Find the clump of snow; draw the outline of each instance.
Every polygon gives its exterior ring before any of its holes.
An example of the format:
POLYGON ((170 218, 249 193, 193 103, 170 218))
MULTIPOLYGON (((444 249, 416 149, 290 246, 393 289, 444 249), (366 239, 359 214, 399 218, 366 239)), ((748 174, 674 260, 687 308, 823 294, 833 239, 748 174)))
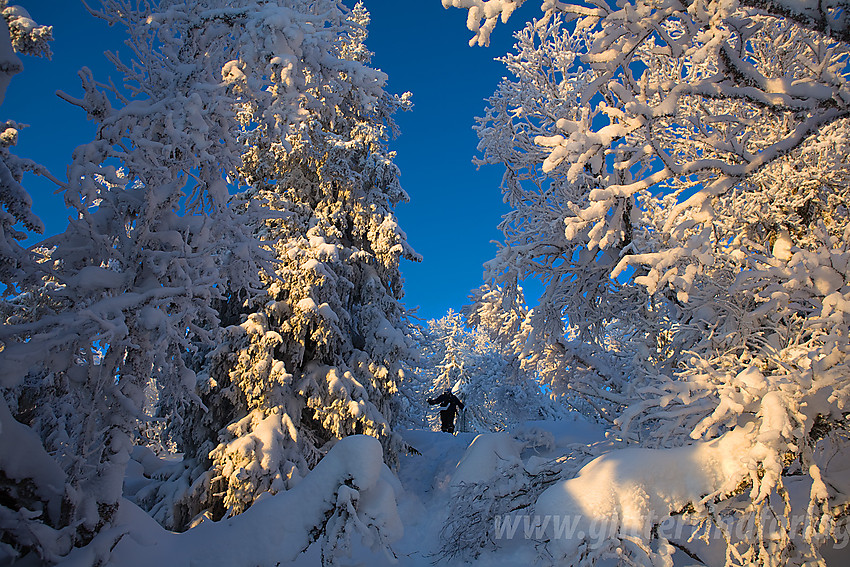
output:
POLYGON ((523 0, 442 0, 443 8, 456 7, 468 10, 466 27, 475 34, 469 41, 469 45, 488 46, 490 35, 499 20, 505 24, 515 9, 522 4, 523 0))
POLYGON ((3 7, 2 13, 3 19, 8 26, 12 46, 17 52, 29 55, 50 58, 52 53, 48 43, 53 40, 52 31, 52 26, 42 26, 37 24, 23 7, 16 5, 3 7))
POLYGON ((65 474, 52 458, 41 448, 41 441, 33 430, 15 420, 4 400, 0 397, 0 468, 7 477, 13 480, 33 479, 37 485, 52 489, 56 494, 60 494, 65 481, 65 474), (27 458, 22 458, 25 452, 27 458))
POLYGON ((45 450, 36 432, 15 420, 2 396, 0 396, 0 470, 3 474, 0 489, 4 498, 0 505, 0 533, 4 534, 4 541, 0 541, 0 564, 17 559, 19 555, 18 550, 7 542, 35 548, 47 557, 60 556, 68 550, 70 539, 62 530, 55 530, 48 526, 58 524, 64 497, 65 473, 45 450), (13 507, 7 507, 11 501, 13 507))
POLYGON ((462 484, 472 484, 484 482, 492 478, 494 472, 517 464, 521 464, 520 453, 523 447, 512 435, 506 432, 488 434, 481 434, 475 437, 459 463, 452 477, 451 486, 458 486, 462 484))
POLYGON ((611 535, 627 534, 649 540, 653 524, 690 505, 697 508, 716 495, 732 492, 749 473, 747 454, 751 446, 748 428, 742 427, 711 441, 670 449, 625 448, 602 455, 584 466, 577 477, 557 483, 541 494, 535 506, 535 514, 559 520, 546 526, 550 550, 556 558, 568 559, 577 557, 581 550, 596 543, 590 539, 600 526, 605 526, 611 535), (564 537, 555 531, 569 525, 576 537, 564 537))
POLYGON ((793 255, 791 250, 793 245, 793 243, 787 230, 783 229, 775 240, 772 251, 774 257, 783 261, 790 261, 793 255))

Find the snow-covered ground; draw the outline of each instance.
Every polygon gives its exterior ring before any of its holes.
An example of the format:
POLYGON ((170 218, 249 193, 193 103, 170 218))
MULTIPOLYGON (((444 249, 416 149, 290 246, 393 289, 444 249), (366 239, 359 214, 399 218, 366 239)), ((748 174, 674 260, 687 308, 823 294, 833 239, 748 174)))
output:
MULTIPOLYGON (((399 565, 420 566, 432 566, 439 548, 439 532, 445 520, 448 500, 451 496, 450 482, 457 466, 475 435, 468 433, 460 433, 455 436, 447 433, 421 430, 411 430, 404 433, 405 440, 422 454, 402 456, 398 475, 400 483, 396 485, 399 514, 404 524, 404 536, 393 545, 399 565)), ((379 567, 393 565, 392 560, 381 553, 373 553, 361 545, 353 550, 351 559, 341 563, 349 566, 368 565, 379 567)), ((319 545, 313 545, 310 550, 300 557, 296 565, 305 567, 317 565, 319 560, 319 545)))
MULTIPOLYGON (((414 567, 431 567, 435 565, 514 566, 536 564, 541 560, 534 542, 525 536, 526 527, 520 523, 512 538, 499 539, 497 549, 484 550, 475 560, 440 557, 440 533, 445 525, 459 482, 486 482, 504 462, 517 458, 528 469, 536 462, 564 456, 578 444, 599 446, 608 444, 602 429, 577 417, 574 421, 529 422, 523 427, 524 431, 549 432, 553 442, 547 447, 522 448, 514 434, 496 433, 479 436, 469 433, 450 434, 423 430, 409 430, 404 433, 405 440, 422 454, 402 456, 395 487, 399 513, 404 525, 404 536, 392 545, 399 565, 414 567)), ((651 452, 634 459, 615 450, 608 455, 632 462, 623 474, 632 475, 634 466, 644 465, 644 473, 652 473, 654 460, 658 478, 669 476, 665 483, 667 489, 673 485, 692 486, 683 476, 686 472, 664 460, 668 455, 655 455, 651 452)), ((352 567, 364 566, 387 567, 394 564, 391 559, 380 553, 374 553, 360 545, 354 545, 351 557, 341 561, 341 565, 352 567)), ((846 540, 835 545, 829 545, 822 549, 829 567, 850 565, 850 546, 846 540)), ((725 547, 718 539, 719 545, 704 546, 694 542, 693 547, 711 565, 724 565, 725 547)), ((302 567, 318 565, 320 560, 318 545, 314 545, 294 563, 302 567)), ((673 555, 675 567, 699 565, 694 560, 677 549, 673 555)), ((585 489, 601 491, 603 479, 596 475, 585 489)), ((616 559, 600 560, 599 565, 617 565, 616 559)), ((609 465, 610 458, 596 463, 596 469, 609 465)), ((707 444, 697 450, 710 451, 718 448, 707 444)), ((628 487, 611 487, 623 491, 628 487)), ((669 455, 669 460, 682 455, 669 455)), ((730 447, 719 447, 727 452, 730 447)))
MULTIPOLYGON (((436 564, 451 565, 461 562, 457 560, 440 561, 440 532, 445 524, 458 483, 464 481, 485 481, 493 475, 498 460, 517 456, 525 462, 532 458, 553 459, 563 455, 565 448, 574 443, 592 444, 604 441, 604 435, 601 429, 577 417, 574 421, 527 422, 523 430, 543 430, 552 434, 554 443, 545 449, 537 447, 514 453, 520 445, 509 433, 496 433, 479 436, 473 433, 452 434, 425 430, 410 430, 403 432, 404 439, 420 453, 402 456, 398 473, 397 495, 398 511, 404 525, 404 536, 392 545, 397 557, 397 565, 413 567, 432 567, 436 564)), ((470 564, 483 566, 513 566, 534 564, 537 556, 533 546, 524 539, 523 528, 519 529, 513 542, 505 540, 496 552, 485 552, 470 564)), ((394 562, 382 553, 374 553, 362 546, 354 546, 351 558, 340 562, 344 566, 390 567, 394 562)), ((300 567, 313 567, 320 562, 319 545, 314 545, 294 563, 300 567)))
MULTIPOLYGON (((450 434, 425 430, 404 430, 404 440, 417 451, 403 456, 395 475, 381 462, 380 443, 365 435, 345 438, 293 489, 258 500, 246 513, 218 522, 206 522, 182 534, 168 533, 129 500, 122 504, 113 533, 100 534, 92 546, 74 552, 62 566, 88 566, 105 545, 112 550, 109 564, 122 567, 158 565, 175 567, 291 564, 301 567, 321 565, 323 551, 342 567, 402 565, 408 567, 430 567, 434 565, 513 566, 538 564, 544 556, 556 564, 568 564, 578 548, 593 556, 594 544, 606 539, 592 530, 616 524, 620 540, 627 541, 630 533, 653 542, 654 559, 668 552, 673 567, 702 565, 684 553, 681 542, 709 565, 724 565, 725 546, 720 538, 709 543, 687 542, 689 531, 669 537, 674 545, 646 532, 645 517, 662 518, 683 503, 721 486, 737 475, 724 470, 728 463, 745 463, 744 435, 730 435, 676 449, 616 448, 616 443, 607 439, 602 429, 577 416, 572 420, 527 422, 511 432, 450 434), (561 465, 572 455, 575 475, 554 476, 545 488, 538 487, 521 515, 487 517, 485 529, 495 537, 475 553, 441 556, 447 526, 463 506, 464 490, 471 486, 493 489, 484 496, 495 502, 513 490, 529 490, 528 477, 559 458, 561 465), (326 533, 333 534, 307 547, 311 530, 323 522, 327 518, 326 533), (555 519, 579 519, 558 537, 552 537, 555 519), (523 521, 534 515, 554 518, 543 527, 523 521), (594 459, 582 449, 593 446, 594 459), (545 550, 538 541, 551 539, 545 550), (390 539, 392 554, 384 548, 390 539)), ((850 565, 850 546, 845 539, 823 551, 829 567, 850 565)), ((792 499, 809 489, 804 477, 789 479, 786 486, 792 499)), ((596 566, 617 565, 617 560, 600 552, 596 566)), ((18 565, 37 565, 26 559, 18 565)))

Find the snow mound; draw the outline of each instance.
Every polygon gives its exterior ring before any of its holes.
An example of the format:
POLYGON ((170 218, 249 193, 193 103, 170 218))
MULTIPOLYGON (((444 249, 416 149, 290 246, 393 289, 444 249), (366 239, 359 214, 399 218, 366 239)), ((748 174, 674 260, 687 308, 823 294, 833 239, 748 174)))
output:
POLYGON ((653 525, 690 504, 698 507, 706 496, 733 491, 748 473, 746 457, 751 445, 744 428, 739 428, 709 442, 698 442, 688 446, 669 449, 626 448, 602 455, 584 466, 576 478, 557 483, 542 493, 536 503, 535 512, 541 519, 550 518, 545 531, 553 557, 567 559, 576 557, 581 549, 600 544, 603 538, 623 534, 649 540, 653 525))
POLYGON ((94 543, 72 554, 63 567, 91 565, 95 555, 117 542, 107 564, 124 567, 223 565, 231 567, 281 564, 295 560, 318 537, 323 537, 322 552, 328 559, 349 554, 353 535, 359 534, 364 544, 376 551, 382 549, 391 554, 389 545, 403 536, 403 527, 397 511, 394 487, 388 479, 392 476, 383 463, 381 445, 376 439, 366 436, 351 436, 340 440, 307 476, 293 489, 260 499, 243 514, 220 522, 205 522, 181 534, 166 531, 129 501, 123 501, 114 528, 101 534, 94 543))
POLYGON ((496 471, 517 464, 521 464, 520 454, 523 448, 523 444, 517 441, 511 434, 503 432, 488 434, 481 434, 475 437, 458 464, 455 472, 452 477, 451 486, 456 487, 462 484, 475 484, 485 482, 492 478, 496 471))

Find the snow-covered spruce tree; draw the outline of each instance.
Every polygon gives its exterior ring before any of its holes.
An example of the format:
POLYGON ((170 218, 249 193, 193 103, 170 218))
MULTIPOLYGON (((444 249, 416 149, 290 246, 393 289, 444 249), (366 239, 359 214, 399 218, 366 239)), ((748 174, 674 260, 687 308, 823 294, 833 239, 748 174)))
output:
MULTIPOLYGON (((29 427, 15 420, 11 414, 7 396, 17 384, 16 376, 4 366, 0 381, 0 474, 0 563, 12 561, 31 551, 47 556, 66 549, 69 530, 62 521, 65 474, 46 452, 37 434, 29 427)), ((32 198, 21 184, 24 172, 46 173, 43 167, 12 154, 9 148, 17 142, 19 125, 12 121, 5 121, 0 134, 0 264, 0 282, 5 288, 0 310, 6 324, 12 324, 21 315, 17 305, 31 301, 16 295, 22 282, 39 270, 36 261, 18 242, 26 236, 21 227, 34 232, 43 231, 43 224, 31 210, 32 198)), ((23 8, 0 1, 3 18, 0 22, 0 103, 12 78, 24 66, 16 54, 51 57, 49 42, 52 38, 52 27, 37 25, 23 8)), ((7 342, 0 342, 0 354, 5 349, 7 342)))
MULTIPOLYGON (((173 73, 181 60, 163 55, 158 33, 174 25, 180 14, 143 28, 147 16, 123 3, 104 2, 102 17, 126 26, 138 63, 128 67, 115 60, 139 100, 130 101, 117 91, 96 83, 86 68, 81 73, 86 97, 80 100, 64 97, 84 108, 99 125, 96 141, 76 149, 64 188, 66 204, 75 212, 66 231, 43 242, 43 285, 29 287, 26 293, 37 296, 38 312, 4 328, 4 375, 19 383, 9 394, 16 417, 36 430, 66 475, 61 523, 71 529, 52 546, 35 550, 50 562, 76 546, 85 544, 112 521, 121 496, 124 470, 136 420, 142 418, 145 388, 160 388, 177 416, 191 395, 192 374, 183 361, 195 336, 208 340, 217 318, 208 304, 216 286, 228 282, 215 258, 217 229, 229 227, 222 167, 236 161, 226 155, 235 145, 217 142, 232 137, 224 119, 233 102, 223 89, 206 90, 200 79, 193 81, 173 73), (177 215, 188 178, 193 170, 198 172, 187 215, 177 215), (216 132, 208 142, 200 132, 206 130, 216 132)), ((199 32, 197 44, 188 39, 181 47, 196 66, 178 69, 190 76, 206 72, 207 84, 220 84, 211 69, 198 68, 215 60, 195 57, 211 48, 199 32)), ((170 28, 176 37, 186 30, 170 28)))
POLYGON ((246 130, 241 173, 251 188, 237 199, 240 204, 263 203, 272 219, 254 226, 277 258, 275 273, 265 279, 266 298, 259 311, 242 310, 242 323, 228 328, 228 340, 209 355, 208 378, 201 385, 207 413, 198 413, 183 440, 183 450, 198 457, 201 467, 192 473, 194 489, 180 502, 172 527, 181 528, 200 513, 215 519, 243 512, 263 493, 287 490, 300 481, 339 438, 360 432, 380 439, 388 463, 393 463, 404 444, 393 430, 397 389, 409 351, 399 263, 402 258, 417 259, 396 221, 392 207, 408 198, 399 184, 399 172, 385 143, 394 130, 393 112, 409 107, 408 96, 397 97, 383 92, 386 75, 368 66, 370 55, 364 45, 369 14, 358 4, 337 28, 333 50, 320 55, 305 51, 300 57, 334 58, 341 65, 339 74, 324 82, 308 84, 301 127, 289 134, 276 131, 263 121, 263 106, 250 100, 240 111, 246 130))
MULTIPOLYGON (((563 318, 580 328, 591 311, 599 325, 584 335, 597 352, 613 353, 628 363, 628 381, 604 386, 622 432, 651 445, 674 446, 694 441, 696 455, 710 454, 708 438, 727 448, 722 465, 740 484, 710 480, 700 493, 674 494, 644 478, 645 490, 660 497, 642 513, 664 519, 686 508, 692 519, 720 526, 724 516, 757 524, 772 518, 804 518, 802 534, 788 521, 741 539, 728 535, 727 564, 785 565, 813 560, 844 512, 850 495, 828 463, 847 452, 845 418, 850 373, 847 360, 850 320, 848 276, 848 87, 846 6, 827 3, 732 2, 686 2, 543 3, 544 19, 518 35, 518 54, 505 59, 516 78, 501 84, 479 129, 484 162, 507 164, 504 189, 516 208, 516 222, 507 225, 508 241, 495 267, 497 272, 541 275, 564 283, 544 301, 553 308, 551 320, 563 318), (551 248, 532 246, 534 230, 549 230, 551 248), (789 499, 791 484, 806 497, 789 499)), ((506 18, 521 2, 445 0, 443 4, 470 8, 469 26, 476 34, 473 42, 485 43, 499 16, 506 18)), ((623 561, 662 565, 673 549, 649 530, 622 542, 623 561)), ((551 542, 552 551, 589 564, 605 554, 551 542)), ((680 472, 695 474, 702 462, 680 472)))
MULTIPOLYGON (((9 151, 16 143, 21 126, 11 120, 1 124, 0 141, 0 218, 0 283, 7 286, 21 280, 25 274, 34 269, 31 255, 20 246, 19 241, 27 236, 20 228, 40 234, 43 230, 43 224, 31 210, 32 198, 21 185, 24 172, 46 173, 43 167, 29 160, 18 157, 9 151)), ((0 45, 0 101, 1 104, 12 76, 21 71, 24 66, 16 54, 49 58, 51 54, 49 43, 52 39, 52 26, 38 26, 21 6, 8 6, 6 0, 0 0, 0 7, 3 17, 0 45)))

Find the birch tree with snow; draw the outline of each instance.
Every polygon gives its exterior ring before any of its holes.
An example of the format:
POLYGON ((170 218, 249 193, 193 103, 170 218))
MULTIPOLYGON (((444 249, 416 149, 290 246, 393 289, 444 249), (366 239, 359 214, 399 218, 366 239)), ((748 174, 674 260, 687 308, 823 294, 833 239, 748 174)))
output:
MULTIPOLYGON (((850 323, 848 272, 848 56, 846 7, 839 3, 730 1, 682 3, 681 2, 543 2, 543 18, 517 34, 517 52, 503 59, 514 77, 501 83, 478 127, 483 163, 505 163, 503 190, 514 210, 502 225, 507 239, 489 274, 508 283, 527 276, 541 276, 547 285, 529 336, 540 337, 559 354, 574 354, 572 332, 594 357, 582 357, 599 372, 600 388, 581 380, 575 387, 610 416, 622 436, 652 447, 677 447, 691 443, 699 456, 705 443, 731 443, 739 449, 721 459, 740 483, 733 488, 724 481, 675 496, 650 478, 638 479, 643 489, 660 498, 637 509, 644 516, 682 515, 717 525, 724 515, 757 524, 769 517, 805 517, 805 528, 797 534, 788 521, 747 538, 728 538, 726 565, 783 565, 815 560, 837 523, 843 523, 849 495, 838 474, 846 455, 847 354, 850 323), (595 364, 600 355, 614 358, 617 364, 595 364)), ((444 0, 443 5, 468 8, 472 43, 486 44, 499 16, 506 20, 522 2, 444 0)), ((611 546, 625 562, 665 565, 675 549, 648 531, 633 538, 613 536, 611 546)), ((592 564, 605 554, 552 541, 555 556, 592 564)), ((566 500, 540 496, 539 509, 554 512, 553 501, 572 509, 566 500)), ((681 475, 698 474, 683 465, 681 475)))

